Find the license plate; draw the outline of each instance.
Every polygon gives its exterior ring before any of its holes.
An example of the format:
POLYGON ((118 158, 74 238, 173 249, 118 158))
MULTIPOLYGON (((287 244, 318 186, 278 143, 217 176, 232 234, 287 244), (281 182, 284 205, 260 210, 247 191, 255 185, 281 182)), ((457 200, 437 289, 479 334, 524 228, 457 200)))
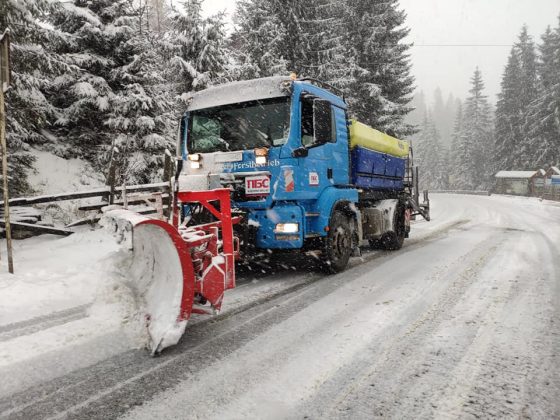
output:
POLYGON ((216 163, 237 162, 243 160, 243 156, 242 152, 236 152, 232 153, 221 153, 216 155, 215 157, 215 161, 216 163))
POLYGON ((268 195, 270 192, 270 178, 264 174, 259 176, 251 176, 245 178, 245 189, 246 195, 250 195, 254 196, 259 195, 268 195))

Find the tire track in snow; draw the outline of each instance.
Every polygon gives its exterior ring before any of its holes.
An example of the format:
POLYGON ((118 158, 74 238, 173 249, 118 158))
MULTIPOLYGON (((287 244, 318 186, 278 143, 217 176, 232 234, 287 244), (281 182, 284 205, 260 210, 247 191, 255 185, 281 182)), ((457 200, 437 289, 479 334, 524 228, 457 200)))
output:
MULTIPOLYGON (((158 393, 173 386, 179 381, 191 376, 208 365, 209 361, 223 358, 256 337, 276 323, 291 316, 295 311, 311 302, 312 298, 305 298, 300 294, 301 290, 296 289, 267 300, 259 305, 238 313, 236 317, 226 316, 220 319, 198 323, 190 328, 187 338, 158 358, 149 358, 144 351, 134 351, 118 356, 92 367, 56 380, 37 389, 0 401, 0 418, 17 418, 22 419, 49 418, 104 419, 117 417, 137 405, 141 404, 158 393), (297 300, 296 304, 285 305, 286 297, 297 300)), ((340 279, 330 282, 324 292, 314 297, 317 299, 343 285, 345 279, 340 279)))
POLYGON ((434 241, 467 222, 463 220, 441 226, 438 230, 407 242, 400 252, 367 252, 360 258, 353 259, 350 269, 336 276, 312 275, 301 283, 212 318, 191 322, 184 338, 178 346, 167 351, 158 359, 148 358, 145 352, 140 350, 123 353, 90 367, 79 370, 49 382, 0 400, 0 418, 18 418, 27 419, 51 417, 56 418, 110 418, 122 414, 135 405, 141 404, 152 396, 174 385, 179 380, 208 365, 208 361, 224 357, 278 322, 289 317, 295 312, 346 284, 346 278, 352 276, 352 270, 359 270, 363 264, 378 259, 390 259, 395 256, 414 251, 428 242, 434 241), (157 383, 157 388, 146 386, 147 383, 157 383), (321 284, 320 290, 313 285, 321 284))
POLYGON ((337 377, 334 381, 338 383, 351 379, 347 385, 334 390, 334 395, 320 395, 310 403, 310 410, 321 413, 320 417, 329 418, 344 418, 403 417, 403 413, 397 414, 390 412, 395 407, 399 407, 406 398, 407 394, 421 382, 425 380, 424 376, 429 369, 420 356, 414 356, 426 341, 446 319, 450 310, 476 280, 481 269, 496 251, 505 238, 493 235, 455 262, 456 267, 451 266, 445 271, 436 272, 437 282, 447 284, 445 289, 434 303, 417 313, 416 318, 405 322, 406 329, 399 333, 395 332, 385 341, 380 342, 377 349, 373 349, 374 354, 368 354, 361 362, 351 367, 349 372, 340 373, 342 378, 337 377), (327 406, 320 401, 331 401, 327 406))
MULTIPOLYGON (((482 259, 470 263, 459 281, 459 288, 454 284, 435 305, 436 311, 430 311, 394 344, 389 342, 387 351, 364 362, 366 372, 353 372, 356 377, 341 394, 326 414, 314 405, 312 411, 322 413, 321 417, 364 418, 382 417, 397 418, 436 418, 481 417, 512 418, 517 417, 558 418, 560 413, 557 348, 559 344, 559 288, 553 258, 556 247, 544 243, 541 232, 504 228, 498 241, 492 246, 492 239, 473 255, 483 253, 482 259), (510 252, 516 249, 521 253, 510 252)), ((315 401, 325 401, 330 396, 321 395, 315 401)))
MULTIPOLYGON (((503 306, 503 310, 496 317, 493 339, 489 344, 486 354, 479 356, 479 368, 471 371, 472 381, 475 385, 466 393, 467 401, 462 406, 462 413, 473 416, 540 418, 560 418, 560 382, 558 352, 560 345, 560 285, 558 281, 558 271, 553 261, 560 255, 558 247, 544 234, 534 234, 528 242, 526 237, 523 242, 526 246, 524 261, 532 263, 510 280, 511 288, 503 306), (543 297, 549 298, 543 302, 543 297)), ((475 360, 471 360, 470 366, 474 365, 475 360)))
POLYGON ((92 305, 86 304, 44 315, 15 323, 0 326, 0 343, 11 339, 25 335, 29 335, 39 331, 57 326, 86 317, 87 315, 87 309, 92 305))

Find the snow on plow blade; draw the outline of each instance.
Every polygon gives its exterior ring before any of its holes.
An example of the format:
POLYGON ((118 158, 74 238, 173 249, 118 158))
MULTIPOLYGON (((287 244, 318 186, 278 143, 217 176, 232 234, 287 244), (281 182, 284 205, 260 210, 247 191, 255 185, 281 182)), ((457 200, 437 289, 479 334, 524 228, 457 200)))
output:
POLYGON ((167 222, 142 216, 129 210, 118 209, 105 212, 104 225, 111 230, 119 242, 125 242, 127 247, 133 251, 133 259, 127 276, 140 311, 145 317, 149 341, 146 345, 153 355, 165 348, 176 344, 183 334, 192 308, 195 280, 191 258, 188 248, 175 228, 167 222))
POLYGON ((132 250, 132 262, 126 276, 130 283, 140 314, 144 316, 149 339, 147 345, 153 355, 170 346, 177 344, 184 332, 188 320, 192 313, 213 314, 220 311, 225 290, 235 287, 235 259, 239 252, 239 241, 233 235, 233 223, 237 223, 239 218, 231 218, 230 192, 227 188, 208 191, 192 192, 177 192, 178 205, 174 206, 173 223, 140 215, 130 210, 107 208, 101 223, 113 233, 119 243, 125 242, 127 248, 132 250), (204 207, 214 218, 214 222, 186 227, 179 227, 180 207, 189 203, 204 207))

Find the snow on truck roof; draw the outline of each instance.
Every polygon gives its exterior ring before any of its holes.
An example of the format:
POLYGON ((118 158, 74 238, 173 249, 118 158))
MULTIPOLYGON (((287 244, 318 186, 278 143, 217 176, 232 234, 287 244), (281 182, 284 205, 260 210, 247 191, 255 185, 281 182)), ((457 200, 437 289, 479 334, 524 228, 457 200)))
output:
POLYGON ((275 98, 289 95, 288 89, 291 85, 292 81, 289 77, 279 76, 265 78, 234 82, 218 85, 193 94, 189 99, 188 111, 190 111, 243 102, 249 100, 258 100, 275 98))
POLYGON ((527 179, 530 178, 535 175, 538 171, 500 171, 494 176, 497 178, 527 179))

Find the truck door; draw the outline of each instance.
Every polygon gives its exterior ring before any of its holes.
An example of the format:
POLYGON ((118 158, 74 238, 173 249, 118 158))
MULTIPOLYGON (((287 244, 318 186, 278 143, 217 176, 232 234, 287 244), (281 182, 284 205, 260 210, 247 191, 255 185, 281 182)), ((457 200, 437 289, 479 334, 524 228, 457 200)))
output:
POLYGON ((301 142, 308 155, 300 159, 300 168, 304 171, 305 182, 311 192, 319 192, 328 185, 343 185, 348 184, 348 147, 346 123, 346 119, 344 110, 334 106, 327 100, 321 99, 311 95, 301 95, 301 142))

